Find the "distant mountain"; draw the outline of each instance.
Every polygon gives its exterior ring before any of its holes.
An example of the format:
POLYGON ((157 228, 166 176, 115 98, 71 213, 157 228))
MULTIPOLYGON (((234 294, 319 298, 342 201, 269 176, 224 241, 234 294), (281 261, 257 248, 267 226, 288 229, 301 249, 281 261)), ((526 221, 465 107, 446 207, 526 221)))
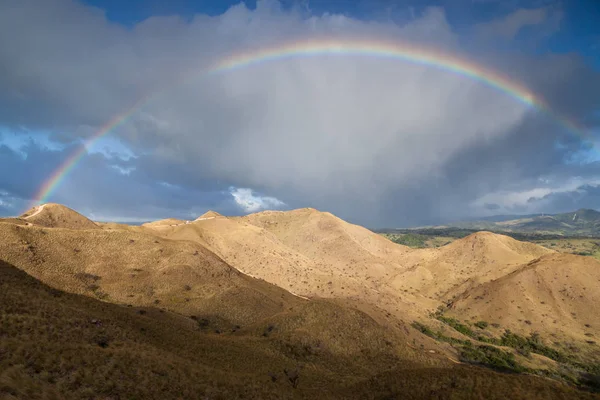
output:
POLYGON ((584 236, 600 236, 600 212, 592 209, 580 209, 572 212, 556 214, 507 215, 481 218, 477 220, 469 221, 462 221, 453 223, 445 224, 444 227, 480 230, 489 230, 503 232, 515 232, 549 234, 573 236, 573 235, 584 236))

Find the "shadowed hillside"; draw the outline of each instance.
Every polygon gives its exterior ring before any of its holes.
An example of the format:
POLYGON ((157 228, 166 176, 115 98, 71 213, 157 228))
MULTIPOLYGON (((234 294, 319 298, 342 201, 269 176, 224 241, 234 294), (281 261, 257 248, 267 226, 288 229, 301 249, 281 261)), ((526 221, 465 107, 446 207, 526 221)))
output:
POLYGON ((475 398, 485 392, 487 398, 592 398, 592 396, 553 382, 533 377, 504 375, 470 367, 450 367, 432 358, 427 364, 393 351, 398 345, 394 336, 357 312, 345 310, 332 304, 309 304, 285 315, 229 333, 215 334, 205 332, 194 320, 158 310, 129 308, 98 301, 87 297, 65 293, 42 284, 6 263, 0 262, 0 397, 8 399, 26 399, 133 398, 156 399, 178 398, 201 399, 259 398, 264 399, 295 398, 377 398, 401 395, 410 398, 424 398, 436 393, 443 398, 475 398), (343 326, 350 328, 347 335, 335 335, 343 326), (316 322, 327 319, 327 325, 316 322))

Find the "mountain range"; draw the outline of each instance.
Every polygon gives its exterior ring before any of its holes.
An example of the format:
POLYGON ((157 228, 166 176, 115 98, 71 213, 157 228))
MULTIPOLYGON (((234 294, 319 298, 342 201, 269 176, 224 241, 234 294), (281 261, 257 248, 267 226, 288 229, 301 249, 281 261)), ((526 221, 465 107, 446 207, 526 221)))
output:
POLYGON ((484 230, 489 230, 501 232, 513 232, 530 233, 549 234, 569 236, 590 236, 595 237, 600 236, 600 212, 592 209, 580 209, 575 211, 566 213, 552 214, 512 215, 491 216, 469 221, 461 221, 447 224, 439 227, 451 227, 467 229, 484 230))
MULTIPOLYGON (((600 262, 590 257, 567 254, 493 232, 477 232, 437 248, 415 249, 394 243, 380 235, 330 214, 309 208, 287 211, 266 211, 241 217, 227 217, 210 211, 193 221, 168 219, 137 225, 95 222, 60 204, 43 204, 15 218, 0 219, 0 397, 15 398, 358 398, 599 398, 600 380, 600 309, 600 262)), ((594 213, 582 213, 573 220, 592 220, 594 213)))

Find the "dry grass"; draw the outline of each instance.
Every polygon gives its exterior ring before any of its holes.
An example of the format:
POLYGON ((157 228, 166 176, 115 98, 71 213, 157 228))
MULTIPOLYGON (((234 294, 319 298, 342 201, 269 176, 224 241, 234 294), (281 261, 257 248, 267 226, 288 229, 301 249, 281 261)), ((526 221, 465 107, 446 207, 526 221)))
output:
POLYGON ((560 252, 579 255, 590 256, 600 260, 600 239, 563 238, 565 239, 541 240, 534 241, 535 243, 550 249, 560 252))
POLYGON ((153 399, 186 398, 192 399, 271 398, 387 398, 401 394, 410 398, 423 398, 434 392, 454 398, 474 398, 488 390, 487 398, 498 398, 507 394, 530 398, 550 398, 546 395, 553 391, 560 398, 592 398, 586 394, 552 382, 532 377, 515 377, 491 373, 478 368, 427 368, 407 351, 396 351, 401 345, 395 337, 363 314, 328 303, 306 303, 303 307, 233 332, 205 333, 191 319, 158 310, 122 307, 83 296, 65 293, 42 284, 6 263, 0 262, 0 397, 8 399, 35 399, 126 398, 153 399), (296 389, 289 379, 298 376, 296 389))
MULTIPOLYGON (((409 326, 413 320, 430 321, 429 313, 450 302, 455 306, 448 312, 472 322, 488 321, 493 332, 495 321, 504 318, 505 328, 540 331, 546 341, 550 334, 559 335, 558 342, 572 347, 585 342, 585 356, 594 359, 595 312, 598 267, 590 257, 563 258, 543 247, 483 231, 439 248, 409 249, 334 216, 311 209, 261 213, 239 218, 228 218, 212 213, 188 224, 166 219, 140 227, 112 224, 96 224, 90 229, 81 229, 80 217, 72 210, 49 206, 31 212, 23 219, 0 221, 0 257, 50 286, 87 297, 65 294, 54 297, 31 295, 33 306, 15 290, 3 302, 59 312, 10 311, 2 315, 14 340, 7 342, 12 355, 11 368, 28 358, 27 347, 51 354, 70 349, 70 334, 63 325, 83 336, 71 340, 75 344, 92 334, 92 349, 68 365, 91 366, 90 377, 117 369, 100 386, 78 380, 75 387, 116 399, 143 389, 111 382, 119 374, 152 386, 148 371, 138 371, 134 355, 139 353, 142 361, 158 369, 165 382, 175 382, 176 391, 160 382, 153 393, 167 393, 166 397, 212 398, 255 397, 380 398, 407 390, 416 397, 445 396, 448 384, 455 399, 494 389, 499 397, 520 394, 544 399, 550 388, 577 396, 569 388, 531 377, 518 377, 513 387, 501 389, 509 378, 476 368, 461 366, 456 375, 473 374, 470 379, 454 377, 457 353, 446 341, 437 342, 409 326), (571 314, 558 331, 538 319, 557 318, 571 314), (116 324, 87 326, 80 318, 121 321, 116 324), (107 315, 82 317, 101 308, 107 315), (544 304, 529 305, 532 299, 545 297, 544 304), (31 337, 36 322, 46 327, 31 337), (116 388, 114 394, 102 392, 109 383, 116 388), (82 315, 75 323, 66 309, 82 315), (96 366, 89 354, 104 360, 96 366), (68 225, 56 215, 71 217, 68 225), (68 306, 52 304, 68 299, 68 306), (358 389, 365 381, 370 391, 358 389), (517 299, 516 309, 506 301, 517 299), (169 372, 159 360, 168 360, 169 372), (310 302, 293 294, 311 297, 310 302), (424 378, 423 385, 411 381, 424 378), (61 227, 76 224, 77 229, 61 227)), ((61 383, 70 372, 62 371, 40 390, 56 391, 58 399, 66 392, 61 383)), ((21 371, 7 388, 33 387, 40 382, 27 380, 31 373, 21 371)), ((42 365, 41 371, 61 361, 56 354, 42 365)), ((533 359, 527 368, 546 368, 548 363, 533 359)), ((55 290, 46 288, 37 292, 60 294, 55 290)), ((34 391, 18 395, 24 399, 34 391)))
POLYGON ((98 225, 92 221, 71 209, 62 205, 51 203, 47 203, 29 210, 22 215, 21 219, 31 224, 48 227, 57 227, 73 229, 99 229, 98 225))

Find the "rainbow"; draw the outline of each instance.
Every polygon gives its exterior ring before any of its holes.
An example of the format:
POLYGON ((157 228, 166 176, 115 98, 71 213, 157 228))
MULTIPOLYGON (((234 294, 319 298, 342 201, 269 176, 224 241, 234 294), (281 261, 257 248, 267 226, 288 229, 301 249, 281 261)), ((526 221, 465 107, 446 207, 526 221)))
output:
MULTIPOLYGON (((360 40, 324 40, 320 39, 301 42, 295 42, 260 50, 253 50, 232 55, 200 71, 193 71, 177 81, 176 85, 186 81, 191 76, 217 74, 255 65, 284 59, 326 55, 344 55, 376 57, 418 64, 439 69, 467 77, 502 92, 520 102, 546 112, 571 132, 583 137, 583 130, 570 120, 553 113, 544 101, 537 97, 526 88, 498 72, 492 71, 479 65, 438 50, 428 49, 404 43, 360 40)), ((163 90, 157 90, 135 102, 132 107, 114 117, 89 138, 52 173, 39 189, 35 197, 34 204, 44 203, 87 152, 88 147, 99 139, 123 124, 138 110, 163 90)))

